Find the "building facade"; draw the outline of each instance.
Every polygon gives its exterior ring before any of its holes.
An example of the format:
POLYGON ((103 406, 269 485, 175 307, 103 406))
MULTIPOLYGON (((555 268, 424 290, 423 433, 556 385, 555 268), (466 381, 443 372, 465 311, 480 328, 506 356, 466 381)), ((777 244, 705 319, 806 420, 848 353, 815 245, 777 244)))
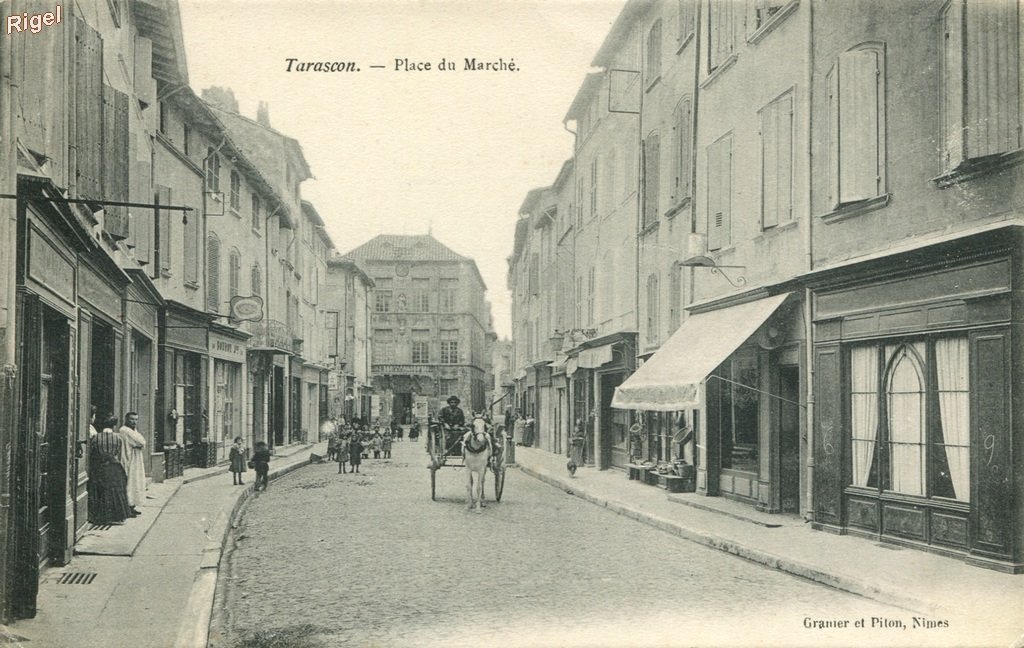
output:
POLYGON ((323 310, 327 354, 332 363, 328 393, 329 415, 347 420, 361 419, 368 414, 370 397, 373 391, 370 360, 371 304, 373 280, 353 261, 335 254, 328 259, 320 306, 323 310))
POLYGON ((456 253, 429 235, 381 235, 342 255, 362 267, 373 281, 370 328, 372 343, 371 372, 375 398, 364 416, 368 421, 387 420, 409 423, 439 410, 450 395, 458 395, 465 410, 481 411, 485 409, 486 366, 490 352, 489 309, 484 296, 486 287, 474 261, 456 253))
MULTIPOLYGON (((994 569, 1021 572, 1020 439, 1015 429, 1016 337, 1021 329, 1013 278, 1020 258, 1020 6, 1014 2, 847 3, 684 1, 627 3, 594 61, 604 71, 587 76, 568 115, 578 128, 574 160, 580 205, 574 235, 575 323, 635 335, 635 372, 627 365, 611 399, 637 436, 627 455, 654 463, 690 464, 698 494, 728 496, 764 511, 802 515, 823 531, 855 534, 952 556, 994 569), (617 272, 626 266, 592 233, 587 217, 601 221, 601 160, 593 130, 613 132, 609 118, 597 119, 587 108, 590 95, 602 99, 638 132, 627 154, 637 161, 635 226, 623 228, 623 248, 636 250, 634 289, 608 287, 588 265, 608 254, 617 272), (634 303, 633 329, 606 323, 622 295, 634 303)), ((564 368, 572 384, 585 383, 590 393, 571 399, 596 412, 596 466, 619 466, 626 449, 602 422, 601 381, 577 381, 582 365, 608 361, 608 349, 584 361, 586 352, 607 346, 601 338, 571 345, 564 368), (610 436, 610 461, 600 459, 610 436)), ((525 309, 514 312, 513 342, 528 344, 525 309)))

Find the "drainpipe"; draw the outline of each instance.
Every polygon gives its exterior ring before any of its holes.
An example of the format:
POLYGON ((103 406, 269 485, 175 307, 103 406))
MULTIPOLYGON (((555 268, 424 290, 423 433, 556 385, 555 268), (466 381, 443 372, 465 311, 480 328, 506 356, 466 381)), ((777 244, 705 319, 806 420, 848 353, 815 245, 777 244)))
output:
MULTIPOLYGON (((807 24, 807 57, 805 67, 806 76, 805 85, 807 96, 806 107, 804 111, 804 124, 806 143, 806 168, 807 193, 805 237, 806 271, 810 272, 813 268, 813 213, 812 132, 813 64, 814 60, 813 33, 813 0, 806 0, 805 5, 808 13, 807 24)), ((807 383, 806 388, 807 475, 805 520, 812 521, 814 516, 814 476, 815 468, 814 445, 814 424, 815 408, 813 339, 812 308, 813 294, 809 287, 804 287, 804 311, 807 383)))

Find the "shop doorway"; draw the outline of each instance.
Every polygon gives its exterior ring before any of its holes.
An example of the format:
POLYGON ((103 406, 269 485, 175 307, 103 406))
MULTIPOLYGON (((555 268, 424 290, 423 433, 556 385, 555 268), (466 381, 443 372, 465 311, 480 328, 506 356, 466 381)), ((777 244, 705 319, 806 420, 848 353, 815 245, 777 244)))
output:
POLYGON ((277 446, 284 445, 285 441, 285 386, 284 371, 282 367, 274 367, 273 371, 272 394, 272 412, 271 419, 273 427, 273 439, 272 446, 277 446))
POLYGON ((599 468, 604 469, 614 466, 625 468, 628 459, 627 434, 628 410, 612 409, 611 404, 615 390, 624 380, 624 373, 610 373, 600 375, 600 385, 601 429, 598 442, 600 454, 597 458, 599 468))
POLYGON ((66 319, 44 310, 39 396, 38 401, 38 442, 37 450, 39 489, 37 528, 39 534, 38 559, 40 567, 52 561, 63 565, 65 521, 65 473, 67 464, 68 402, 68 328, 66 319))
POLYGON ((411 424, 413 401, 413 394, 410 392, 394 393, 393 400, 393 418, 397 423, 404 424, 411 424))
POLYGON ((799 399, 799 371, 797 366, 780 366, 779 371, 779 394, 784 400, 780 400, 779 421, 780 467, 780 510, 785 513, 800 513, 800 409, 798 405, 799 399))

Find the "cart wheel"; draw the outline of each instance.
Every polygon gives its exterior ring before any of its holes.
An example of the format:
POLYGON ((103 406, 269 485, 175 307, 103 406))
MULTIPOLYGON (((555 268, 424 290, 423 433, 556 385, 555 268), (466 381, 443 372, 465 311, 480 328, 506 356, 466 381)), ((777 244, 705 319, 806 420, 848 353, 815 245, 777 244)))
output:
POLYGON ((433 461, 430 466, 431 484, 431 496, 432 500, 436 501, 436 475, 437 469, 433 461))
POLYGON ((500 503, 503 491, 505 476, 505 466, 503 465, 499 468, 494 470, 495 492, 495 500, 500 503))

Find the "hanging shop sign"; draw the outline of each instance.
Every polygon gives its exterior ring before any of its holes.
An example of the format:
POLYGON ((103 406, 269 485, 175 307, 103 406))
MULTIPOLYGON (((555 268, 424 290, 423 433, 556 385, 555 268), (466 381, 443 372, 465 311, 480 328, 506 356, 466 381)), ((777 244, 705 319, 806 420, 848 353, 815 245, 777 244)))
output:
POLYGON ((251 296, 235 296, 230 300, 229 313, 232 320, 237 321, 260 321, 264 318, 263 309, 263 299, 259 296, 253 295, 251 296))

